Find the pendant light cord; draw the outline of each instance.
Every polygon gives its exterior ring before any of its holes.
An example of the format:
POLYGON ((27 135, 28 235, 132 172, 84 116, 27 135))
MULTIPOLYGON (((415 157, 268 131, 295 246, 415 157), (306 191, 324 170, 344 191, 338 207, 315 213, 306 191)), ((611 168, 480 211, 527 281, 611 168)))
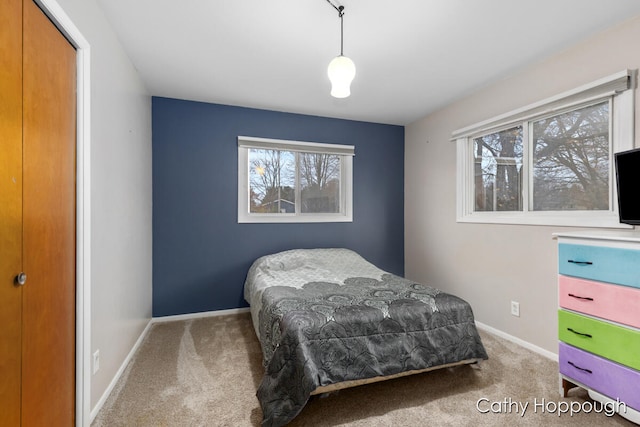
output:
POLYGON ((328 3, 338 12, 341 24, 341 31, 340 52, 340 56, 343 56, 343 24, 344 6, 340 5, 341 6, 336 6, 331 0, 327 0, 328 3))
POLYGON ((343 56, 343 8, 344 10, 343 6, 340 6, 340 11, 339 15, 341 23, 341 42, 340 55, 343 56))
POLYGON ((327 0, 327 1, 332 7, 338 11, 340 17, 342 16, 344 8, 344 6, 336 6, 331 0, 327 0))

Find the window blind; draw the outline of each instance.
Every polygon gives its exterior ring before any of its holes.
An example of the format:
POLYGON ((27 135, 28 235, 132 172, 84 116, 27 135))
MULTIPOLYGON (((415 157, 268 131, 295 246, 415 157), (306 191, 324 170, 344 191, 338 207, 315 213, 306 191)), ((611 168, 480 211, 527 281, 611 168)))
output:
POLYGON ((284 140, 262 138, 243 136, 238 136, 238 146, 243 148, 264 149, 288 151, 340 155, 351 156, 355 156, 355 147, 351 145, 332 144, 311 142, 284 140))

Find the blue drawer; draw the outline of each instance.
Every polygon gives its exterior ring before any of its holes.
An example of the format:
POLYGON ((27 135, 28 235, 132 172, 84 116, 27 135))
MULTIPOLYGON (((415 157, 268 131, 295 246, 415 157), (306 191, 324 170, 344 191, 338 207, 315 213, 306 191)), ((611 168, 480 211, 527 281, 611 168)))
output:
POLYGON ((579 245, 562 243, 558 245, 559 255, 559 273, 564 275, 623 285, 640 288, 640 251, 628 249, 595 246, 579 245))

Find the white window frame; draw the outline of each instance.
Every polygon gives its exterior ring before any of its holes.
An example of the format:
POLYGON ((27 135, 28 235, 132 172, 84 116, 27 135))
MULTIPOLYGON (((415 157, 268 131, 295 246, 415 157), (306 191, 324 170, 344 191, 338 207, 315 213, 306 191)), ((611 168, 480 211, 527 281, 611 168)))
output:
POLYGON ((619 222, 615 180, 614 153, 634 148, 634 93, 637 70, 625 70, 569 91, 485 121, 452 132, 452 141, 456 141, 457 147, 456 220, 462 223, 482 223, 617 228, 633 228, 619 222), (611 114, 611 130, 609 182, 609 209, 597 211, 530 211, 529 201, 531 186, 530 180, 532 163, 529 153, 530 149, 528 122, 600 102, 610 100, 611 114), (475 211, 473 163, 473 140, 478 137, 519 125, 523 125, 523 211, 475 211))
POLYGON ((307 223, 330 222, 353 222, 353 157, 355 153, 355 147, 351 145, 332 144, 312 142, 272 139, 244 136, 238 136, 238 223, 307 223), (336 213, 300 213, 300 206, 301 200, 299 186, 296 182, 296 213, 252 213, 248 210, 250 206, 249 195, 249 184, 250 176, 249 149, 262 149, 339 155, 341 159, 340 176, 340 203, 341 211, 336 213))

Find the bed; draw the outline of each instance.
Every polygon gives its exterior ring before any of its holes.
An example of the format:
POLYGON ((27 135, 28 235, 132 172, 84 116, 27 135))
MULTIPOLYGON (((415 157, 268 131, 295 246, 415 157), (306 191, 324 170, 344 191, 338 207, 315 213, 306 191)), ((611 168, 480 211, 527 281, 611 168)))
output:
POLYGON ((265 373, 256 393, 263 411, 263 426, 279 426, 287 424, 302 410, 311 395, 333 391, 341 388, 462 364, 475 363, 488 358, 475 325, 472 309, 466 301, 432 287, 411 281, 381 270, 350 249, 297 249, 264 256, 254 262, 248 272, 243 293, 250 307, 253 324, 262 348, 265 373))

